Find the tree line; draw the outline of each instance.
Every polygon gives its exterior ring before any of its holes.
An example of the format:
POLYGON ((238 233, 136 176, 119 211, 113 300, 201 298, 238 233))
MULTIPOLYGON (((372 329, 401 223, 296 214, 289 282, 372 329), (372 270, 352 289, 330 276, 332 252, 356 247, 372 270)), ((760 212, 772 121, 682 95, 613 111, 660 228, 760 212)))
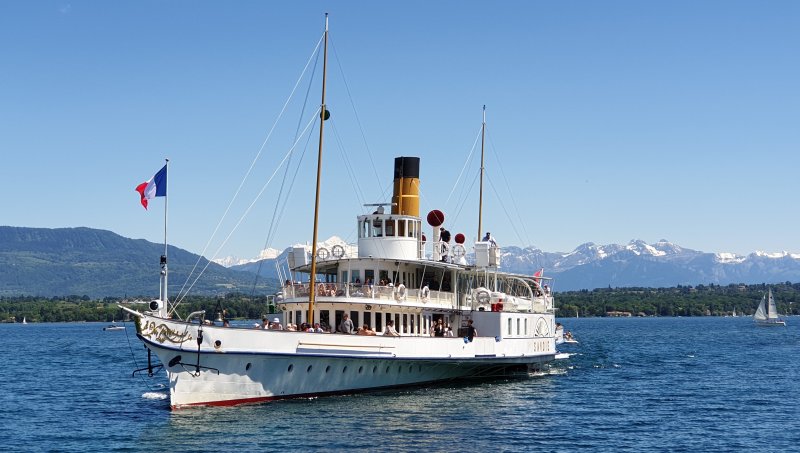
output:
MULTIPOLYGON (((598 317, 618 314, 636 316, 727 316, 735 313, 739 315, 752 315, 768 288, 772 289, 780 314, 800 315, 800 283, 785 282, 778 284, 743 284, 682 286, 663 288, 627 287, 561 292, 554 294, 558 317, 598 317)), ((29 322, 107 322, 124 320, 125 313, 118 305, 124 305, 140 311, 146 309, 145 305, 134 303, 130 299, 109 297, 94 300, 86 296, 73 296, 47 298, 31 296, 7 297, 0 297, 0 322, 21 322, 24 318, 29 322)), ((186 297, 177 308, 177 314, 182 318, 193 311, 206 310, 206 319, 216 319, 219 315, 229 319, 259 319, 276 311, 269 296, 253 296, 240 293, 231 293, 221 297, 194 296, 186 297)))
MULTIPOLYGON (((28 322, 102 322, 121 321, 126 319, 125 312, 117 305, 122 305, 138 311, 146 310, 148 300, 139 301, 123 298, 108 297, 98 300, 93 300, 86 296, 69 296, 61 298, 48 298, 28 296, 0 297, 0 322, 20 322, 24 319, 28 322)), ((178 306, 176 310, 177 315, 183 318, 189 313, 200 310, 206 310, 206 319, 216 319, 218 315, 231 319, 258 319, 276 310, 269 296, 254 296, 237 293, 231 293, 221 297, 193 296, 186 297, 178 306)))
POLYGON ((555 295, 558 317, 594 317, 621 314, 636 316, 717 316, 742 315, 752 315, 769 288, 771 288, 780 314, 800 314, 800 283, 785 282, 777 284, 745 284, 681 286, 666 288, 648 288, 638 287, 614 288, 561 292, 555 295))

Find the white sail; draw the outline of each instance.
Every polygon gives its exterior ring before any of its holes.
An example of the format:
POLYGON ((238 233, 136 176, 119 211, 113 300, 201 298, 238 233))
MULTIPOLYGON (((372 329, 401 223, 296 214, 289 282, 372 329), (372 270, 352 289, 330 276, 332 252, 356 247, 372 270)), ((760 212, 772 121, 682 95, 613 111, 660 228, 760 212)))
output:
POLYGON ((767 314, 767 318, 770 319, 778 319, 778 317, 776 305, 772 294, 771 290, 770 288, 768 297, 767 314))
POLYGON ((766 296, 763 296, 761 301, 753 317, 755 321, 763 321, 767 319, 766 304, 766 296))

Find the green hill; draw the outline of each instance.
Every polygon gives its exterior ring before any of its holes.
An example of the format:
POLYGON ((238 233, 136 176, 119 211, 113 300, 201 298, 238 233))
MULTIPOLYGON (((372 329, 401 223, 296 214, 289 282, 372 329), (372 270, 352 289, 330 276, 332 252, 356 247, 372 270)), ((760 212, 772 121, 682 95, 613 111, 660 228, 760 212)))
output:
MULTIPOLYGON (((112 296, 135 296, 156 297, 159 290, 159 259, 163 251, 163 245, 139 239, 128 239, 109 231, 86 228, 67 228, 49 229, 0 226, 0 296, 32 295, 41 296, 86 295, 93 298, 112 296)), ((237 291, 249 293, 253 290, 255 274, 227 269, 212 262, 193 289, 191 294, 214 295, 237 291)), ((182 286, 199 256, 170 245, 169 250, 169 293, 175 295, 182 286)), ((261 294, 274 292, 277 282, 260 279, 255 293, 261 294)), ((209 262, 203 257, 196 269, 201 269, 209 262)))

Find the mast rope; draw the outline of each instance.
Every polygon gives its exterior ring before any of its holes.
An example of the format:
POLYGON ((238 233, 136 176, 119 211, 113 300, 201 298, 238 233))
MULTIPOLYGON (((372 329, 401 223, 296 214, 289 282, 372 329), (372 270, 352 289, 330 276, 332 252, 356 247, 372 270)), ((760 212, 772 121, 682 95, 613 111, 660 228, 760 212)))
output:
MULTIPOLYGON (((357 111, 349 85, 341 64, 341 61, 338 57, 335 46, 332 39, 330 39, 331 46, 333 55, 339 69, 346 92, 358 126, 372 168, 379 188, 381 185, 381 181, 365 134, 364 129, 357 111)), ((384 190, 381 194, 381 199, 385 199, 386 191, 384 190)))
MULTIPOLYGON (((260 157, 287 108, 307 70, 315 54, 317 54, 324 37, 324 34, 318 41, 308 60, 283 106, 266 137, 262 143, 256 155, 250 165, 228 205, 199 256, 192 269, 187 276, 185 282, 177 294, 181 301, 185 296, 183 293, 185 288, 216 235, 249 176, 260 157)), ((170 312, 170 314, 174 313, 174 307, 170 312)), ((203 270, 208 267, 207 263, 203 270)), ((191 289, 191 287, 185 291, 187 292, 191 289)))
MULTIPOLYGON (((284 200, 283 208, 293 187, 297 173, 295 172, 288 189, 286 200, 283 199, 283 195, 287 177, 291 166, 291 154, 286 164, 279 191, 275 199, 275 204, 273 213, 262 250, 266 250, 271 245, 279 223, 282 218, 283 210, 281 206, 281 200, 284 200)), ((294 137, 296 141, 299 136, 303 118, 305 114, 320 54, 318 45, 314 64, 306 91, 306 93, 298 120, 294 137)), ((257 285, 264 260, 258 259, 258 265, 251 292, 251 297, 255 295, 257 285)), ((310 134, 297 165, 298 170, 306 151, 311 138, 310 134)))
MULTIPOLYGON (((299 142, 299 138, 292 146, 267 180, 231 230, 217 249, 211 259, 208 260, 205 265, 191 284, 189 288, 182 294, 178 301, 174 304, 170 314, 174 312, 178 304, 180 304, 211 263, 216 257, 244 220, 276 175, 278 171, 291 154, 299 142)), ((316 110, 311 119, 307 124, 301 135, 305 135, 306 131, 316 122, 316 117, 321 113, 321 107, 316 110)))

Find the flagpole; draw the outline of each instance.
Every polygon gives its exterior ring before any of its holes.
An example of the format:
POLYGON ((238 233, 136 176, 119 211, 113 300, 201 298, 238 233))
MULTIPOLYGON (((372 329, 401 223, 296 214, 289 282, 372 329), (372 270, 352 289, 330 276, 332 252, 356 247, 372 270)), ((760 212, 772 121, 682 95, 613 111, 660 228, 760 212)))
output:
MULTIPOLYGON (((168 218, 168 194, 165 192, 165 200, 164 207, 165 205, 164 218, 164 252, 162 261, 163 291, 162 300, 164 303, 166 310, 168 303, 168 293, 167 289, 168 279, 167 254, 168 248, 167 236, 168 218)), ((168 167, 170 159, 166 158, 167 176, 169 173, 168 167)))

